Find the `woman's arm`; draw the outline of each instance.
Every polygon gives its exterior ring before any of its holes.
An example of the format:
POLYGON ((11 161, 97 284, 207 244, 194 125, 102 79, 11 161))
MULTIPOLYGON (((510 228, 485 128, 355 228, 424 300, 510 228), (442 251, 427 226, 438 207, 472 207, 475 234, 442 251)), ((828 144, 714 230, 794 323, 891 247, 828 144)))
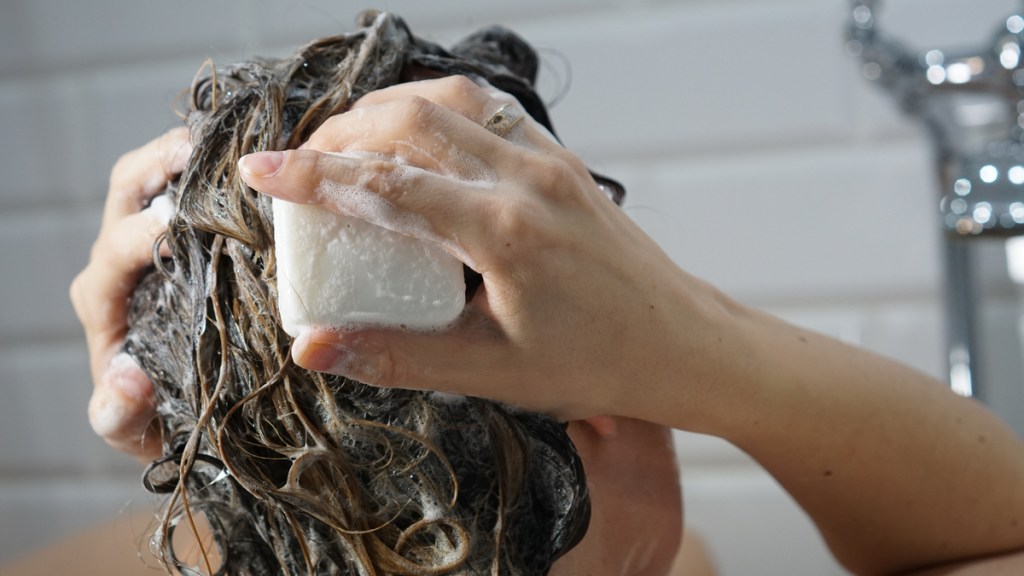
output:
POLYGON ((327 329, 303 334, 292 349, 298 363, 382 386, 426 388, 493 398, 571 419, 611 413, 720 436, 743 448, 767 468, 811 515, 840 561, 859 573, 895 573, 1024 548, 1024 446, 1003 424, 977 404, 954 396, 940 383, 893 362, 745 308, 680 269, 594 185, 582 163, 527 122, 503 139, 482 128, 503 102, 466 79, 452 78, 402 85, 377 92, 322 127, 301 150, 249 155, 239 164, 244 178, 252 188, 290 201, 320 205, 440 245, 481 274, 484 282, 459 320, 446 331, 430 334, 372 328, 327 329), (375 152, 373 160, 358 160, 331 152, 375 152), (477 166, 472 179, 449 167, 477 166))
POLYGON ((811 516, 838 560, 858 574, 887 574, 1024 549, 1024 445, 1012 431, 977 402, 954 395, 945 385, 895 362, 749 310, 735 318, 737 337, 745 341, 749 361, 734 363, 738 370, 727 378, 704 430, 733 442, 762 464, 811 516))

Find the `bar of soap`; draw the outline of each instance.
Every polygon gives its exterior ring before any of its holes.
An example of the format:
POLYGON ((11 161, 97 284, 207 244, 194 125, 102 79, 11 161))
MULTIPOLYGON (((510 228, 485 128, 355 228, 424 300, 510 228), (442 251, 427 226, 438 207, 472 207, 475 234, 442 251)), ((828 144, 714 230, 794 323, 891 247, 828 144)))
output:
POLYGON ((358 326, 381 326, 420 330, 441 328, 451 323, 461 312, 465 303, 465 284, 462 263, 442 248, 377 226, 356 218, 337 214, 314 205, 304 205, 273 199, 279 306, 283 328, 294 337, 309 328, 338 328, 358 326))

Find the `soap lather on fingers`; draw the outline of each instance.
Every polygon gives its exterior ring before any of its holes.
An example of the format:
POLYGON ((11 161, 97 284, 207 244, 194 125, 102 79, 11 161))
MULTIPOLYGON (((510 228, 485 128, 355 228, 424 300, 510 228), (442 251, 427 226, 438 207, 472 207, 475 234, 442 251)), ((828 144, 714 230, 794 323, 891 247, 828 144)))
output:
POLYGON ((359 358, 367 353, 366 346, 327 345, 310 335, 329 331, 350 333, 373 328, 420 332, 443 330, 452 324, 464 309, 467 294, 463 261, 472 261, 459 247, 435 234, 423 215, 392 203, 378 193, 383 186, 379 174, 390 174, 398 180, 425 182, 441 188, 451 188, 457 180, 455 175, 439 175, 406 163, 403 158, 369 153, 324 153, 306 148, 294 151, 251 154, 240 161, 240 173, 253 188, 274 194, 273 204, 280 312, 285 330, 297 340, 292 350, 300 364, 312 369, 345 375, 373 384, 379 372, 359 358), (294 182, 294 173, 309 180, 294 182), (377 181, 359 171, 378 175, 377 181), (387 162, 388 169, 373 168, 387 162))
MULTIPOLYGON (((306 189, 313 188, 315 195, 307 198, 295 195, 273 198, 279 303, 284 329, 296 338, 305 330, 378 326, 417 330, 444 328, 460 314, 466 298, 462 264, 437 241, 425 240, 430 231, 423 216, 397 207, 368 188, 364 178, 357 176, 346 182, 312 170, 300 170, 304 175, 317 174, 312 181, 299 183, 306 189), (331 211, 311 201, 325 199, 348 202, 347 214, 331 211)), ((395 171, 400 169, 422 178, 425 171, 405 165, 399 158, 381 160, 378 155, 347 153, 327 154, 311 150, 251 154, 240 161, 241 174, 257 187, 266 189, 265 181, 290 177, 280 169, 283 164, 322 168, 330 165, 356 171, 361 163, 371 160, 393 162, 395 171)))
MULTIPOLYGON (((351 346, 326 344, 310 337, 317 331, 355 331, 372 327, 420 332, 442 330, 456 320, 464 309, 466 294, 464 265, 438 241, 429 240, 429 226, 421 215, 399 209, 361 184, 346 184, 326 179, 316 186, 317 197, 358 199, 358 215, 386 223, 384 228, 354 215, 340 214, 318 205, 273 198, 275 249, 278 271, 278 302, 284 330, 297 339, 293 349, 300 364, 308 368, 351 377, 372 384, 380 374, 366 359, 351 346), (415 231, 420 238, 402 232, 415 231)), ((350 160, 366 160, 368 155, 348 154, 350 160)), ((330 155, 330 160, 341 161, 344 153, 330 155)), ((243 174, 253 170, 242 162, 243 174)))
MULTIPOLYGON (((345 319, 332 296, 336 291, 372 301, 387 295, 414 304, 423 287, 409 288, 409 277, 434 266, 402 264, 388 269, 391 250, 368 245, 364 254, 388 257, 362 271, 376 287, 361 293, 336 265, 327 272, 310 271, 308 253, 329 253, 335 241, 351 247, 348 224, 322 235, 331 226, 315 226, 307 231, 320 245, 281 257, 283 269, 293 262, 300 271, 280 274, 279 291, 319 284, 326 273, 334 285, 323 292, 323 308, 309 315, 311 296, 295 298, 293 359, 304 368, 337 374, 379 386, 425 389, 485 397, 570 419, 602 413, 608 399, 580 393, 593 387, 595 377, 619 380, 621 375, 594 370, 598 360, 622 349, 622 340, 610 333, 595 333, 596 345, 570 358, 554 353, 560 343, 579 335, 578 324, 592 325, 587 300, 617 300, 620 286, 636 301, 635 271, 598 269, 619 262, 608 257, 608 249, 627 252, 623 260, 643 272, 650 257, 634 257, 651 244, 616 205, 622 198, 622 186, 590 172, 579 159, 537 128, 520 107, 461 77, 400 84, 370 94, 357 103, 358 111, 334 115, 297 150, 252 153, 239 160, 241 178, 254 190, 308 208, 337 212, 416 239, 455 258, 448 274, 453 283, 425 282, 419 286, 451 286, 455 304, 434 329, 389 317, 376 324, 367 316, 345 319), (470 157, 487 168, 460 174, 450 168, 458 159, 470 157), (594 285, 584 279, 611 272, 621 283, 594 285), (470 269, 474 285, 464 289, 460 262, 470 269), (622 241, 603 245, 592 240, 607 234, 622 241), (402 278, 405 290, 388 289, 393 278, 402 278), (555 398, 546 382, 562 381, 555 398), (570 300, 554 300, 551 295, 565 293, 570 300), (380 270, 394 272, 395 277, 380 277, 380 270), (458 292, 466 295, 464 309, 459 303, 458 292), (327 322, 308 321, 333 315, 327 322)), ((284 225, 277 233, 301 232, 303 225, 284 225)), ((287 251, 288 238, 279 236, 277 250, 287 251)), ((365 264, 352 254, 357 269, 365 264)), ((282 313, 290 306, 282 299, 282 313)))

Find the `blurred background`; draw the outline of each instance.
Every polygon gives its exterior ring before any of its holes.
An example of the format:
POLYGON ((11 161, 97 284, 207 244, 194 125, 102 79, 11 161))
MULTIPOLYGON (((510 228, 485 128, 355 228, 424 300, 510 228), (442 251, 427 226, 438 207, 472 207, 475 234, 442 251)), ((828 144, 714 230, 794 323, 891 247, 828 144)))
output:
MULTIPOLYGON (((742 300, 804 325, 880 352, 944 379, 945 369, 937 186, 926 132, 898 111, 891 98, 864 80, 860 63, 844 49, 849 6, 845 0, 505 0, 485 3, 466 0, 381 1, 374 6, 403 15, 416 33, 447 44, 482 26, 500 22, 522 33, 546 58, 541 87, 563 141, 596 170, 622 180, 628 189, 627 211, 655 237, 679 264, 742 300)), ((254 55, 281 56, 314 37, 351 30, 362 2, 297 0, 133 2, 117 0, 3 0, 0 17, 0 412, 0 566, 79 529, 151 503, 138 482, 142 465, 111 450, 91 433, 85 412, 91 386, 84 340, 66 295, 71 279, 85 264, 98 227, 110 169, 117 157, 177 124, 171 105, 207 56, 222 64, 254 55)), ((809 521, 773 481, 740 452, 715 439, 679 434, 689 524, 704 534, 723 575, 846 574, 831 559, 809 521)), ((1002 241, 978 242, 982 352, 993 408, 1021 430, 1024 407, 1020 342, 1021 288, 1009 278, 1002 241)), ((1009 0, 895 0, 884 5, 879 19, 889 31, 916 47, 984 46, 1019 4, 1009 0)))

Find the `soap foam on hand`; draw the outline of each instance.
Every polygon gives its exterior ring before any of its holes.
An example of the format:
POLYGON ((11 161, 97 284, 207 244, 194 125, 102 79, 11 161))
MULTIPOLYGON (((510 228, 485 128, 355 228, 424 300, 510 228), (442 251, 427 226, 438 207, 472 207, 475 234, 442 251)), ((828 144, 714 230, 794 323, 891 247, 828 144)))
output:
POLYGON ((465 285, 462 263, 439 246, 377 226, 360 219, 335 213, 315 205, 301 205, 274 198, 273 203, 280 314, 285 331, 293 337, 310 328, 340 328, 354 326, 381 326, 423 330, 441 328, 451 323, 461 312, 465 303, 465 285))

